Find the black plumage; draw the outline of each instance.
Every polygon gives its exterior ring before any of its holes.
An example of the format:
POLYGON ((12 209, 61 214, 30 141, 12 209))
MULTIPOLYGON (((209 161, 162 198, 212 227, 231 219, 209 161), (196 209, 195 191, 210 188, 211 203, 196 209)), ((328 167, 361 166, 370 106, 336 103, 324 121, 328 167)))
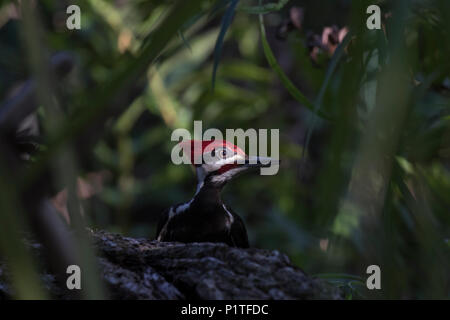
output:
POLYGON ((208 176, 192 200, 186 203, 173 206, 163 212, 159 221, 157 229, 157 240, 162 241, 199 242, 222 242, 232 246, 245 248, 249 247, 249 243, 246 228, 242 219, 222 202, 220 195, 221 188, 214 185, 208 176))
POLYGON ((227 182, 233 179, 241 173, 253 168, 260 168, 275 160, 269 158, 253 157, 248 157, 242 149, 224 140, 202 141, 193 141, 189 140, 179 143, 190 159, 191 163, 195 163, 198 181, 197 190, 193 198, 188 202, 173 206, 163 212, 158 223, 156 237, 158 241, 199 242, 221 242, 232 246, 245 248, 249 247, 249 243, 246 228, 242 219, 232 210, 223 203, 220 194, 227 182), (193 148, 198 144, 202 148, 193 148))

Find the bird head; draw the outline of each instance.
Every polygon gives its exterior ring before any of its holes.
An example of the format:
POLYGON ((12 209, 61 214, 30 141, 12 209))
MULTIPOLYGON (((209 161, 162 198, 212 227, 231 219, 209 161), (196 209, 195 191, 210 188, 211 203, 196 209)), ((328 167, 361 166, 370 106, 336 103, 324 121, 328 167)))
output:
POLYGON ((207 180, 214 185, 221 187, 222 186, 239 174, 250 169, 266 167, 278 161, 267 157, 249 156, 239 147, 225 140, 211 140, 205 141, 193 140, 181 141, 180 146, 183 150, 184 155, 189 157, 191 163, 195 166, 199 183, 207 180))

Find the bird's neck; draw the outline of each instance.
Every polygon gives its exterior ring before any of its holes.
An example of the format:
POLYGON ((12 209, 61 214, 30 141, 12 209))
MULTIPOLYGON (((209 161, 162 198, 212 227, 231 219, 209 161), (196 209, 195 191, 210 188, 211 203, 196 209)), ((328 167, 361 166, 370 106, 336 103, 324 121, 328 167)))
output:
POLYGON ((202 205, 206 205, 210 204, 213 205, 218 204, 222 204, 221 193, 221 189, 223 188, 220 188, 214 185, 207 180, 203 181, 199 181, 197 185, 197 190, 193 198, 192 202, 202 203, 202 205))

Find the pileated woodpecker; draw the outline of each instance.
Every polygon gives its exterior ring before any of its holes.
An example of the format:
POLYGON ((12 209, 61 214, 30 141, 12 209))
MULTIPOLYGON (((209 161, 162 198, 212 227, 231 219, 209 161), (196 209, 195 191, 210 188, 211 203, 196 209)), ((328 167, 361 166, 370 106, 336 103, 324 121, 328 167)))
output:
POLYGON ((223 203, 220 194, 226 183, 242 172, 252 168, 257 168, 270 165, 275 160, 268 158, 247 156, 243 150, 229 142, 220 140, 204 141, 197 141, 199 148, 195 147, 196 141, 188 140, 179 144, 189 156, 196 169, 198 179, 196 193, 190 201, 170 207, 162 213, 157 228, 156 237, 158 241, 201 242, 222 242, 231 246, 247 248, 249 244, 246 228, 242 220, 236 213, 223 203), (200 157, 201 161, 194 161, 200 157))

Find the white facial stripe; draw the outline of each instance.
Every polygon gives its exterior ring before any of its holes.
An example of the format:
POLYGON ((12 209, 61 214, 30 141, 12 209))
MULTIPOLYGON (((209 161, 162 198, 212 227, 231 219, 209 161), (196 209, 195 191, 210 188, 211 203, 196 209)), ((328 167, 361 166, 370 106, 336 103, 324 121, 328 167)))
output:
POLYGON ((167 229, 167 227, 172 218, 177 215, 188 209, 192 203, 194 201, 195 197, 201 189, 205 183, 202 181, 198 184, 196 193, 192 199, 188 202, 182 204, 176 207, 174 211, 174 207, 170 207, 168 215, 168 219, 166 223, 163 227, 157 239, 159 241, 160 241, 162 236, 166 233, 167 229))
POLYGON ((202 166, 196 168, 197 178, 198 182, 203 182, 207 174, 207 173, 204 167, 202 166))
POLYGON ((193 200, 192 199, 188 202, 180 205, 176 208, 176 210, 175 214, 178 214, 184 211, 189 208, 190 205, 193 200))
POLYGON ((197 195, 203 186, 204 184, 203 180, 202 180, 198 183, 197 187, 196 192, 194 196, 197 195))
POLYGON ((234 218, 233 216, 228 210, 225 205, 226 204, 222 204, 222 205, 224 209, 228 215, 229 218, 226 224, 227 228, 229 229, 233 223, 234 222, 234 218))
POLYGON ((236 154, 231 157, 223 159, 220 159, 214 162, 206 163, 201 166, 208 172, 212 172, 217 170, 223 166, 229 164, 240 163, 244 163, 245 161, 245 156, 238 154, 236 154))
POLYGON ((216 175, 212 177, 211 181, 215 183, 220 183, 228 181, 236 174, 241 171, 243 171, 247 169, 246 167, 238 167, 231 169, 219 175, 216 175))
POLYGON ((228 158, 222 159, 221 159, 215 163, 221 166, 226 164, 241 163, 245 163, 245 157, 239 154, 235 154, 234 156, 228 158))
POLYGON ((167 221, 160 232, 159 236, 157 237, 157 241, 161 241, 161 239, 165 234, 167 231, 167 227, 170 221, 176 213, 176 212, 173 211, 173 207, 170 207, 168 215, 168 217, 167 221))

